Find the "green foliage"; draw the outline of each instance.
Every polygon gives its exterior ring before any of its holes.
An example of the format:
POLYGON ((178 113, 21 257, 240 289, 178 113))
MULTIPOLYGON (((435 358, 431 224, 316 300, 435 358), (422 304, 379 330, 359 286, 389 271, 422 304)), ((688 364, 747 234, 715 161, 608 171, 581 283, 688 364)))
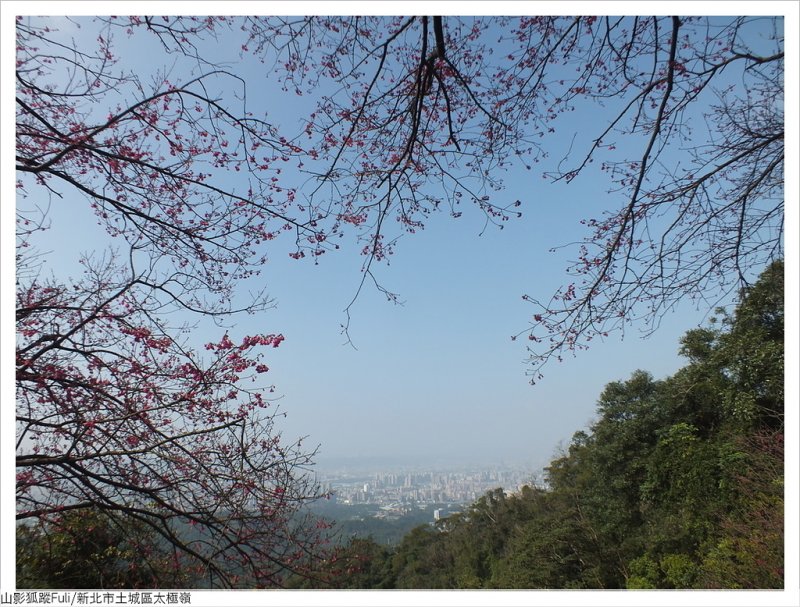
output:
POLYGON ((743 301, 731 317, 720 310, 721 319, 710 327, 688 331, 680 346, 689 363, 671 377, 656 381, 648 372, 636 371, 628 380, 609 383, 598 400, 599 419, 586 431, 576 432, 567 450, 547 467, 547 488, 524 488, 520 494, 508 495, 501 490, 489 492, 463 512, 440 521, 437 527, 421 526, 408 533, 393 552, 374 546, 358 553, 370 555, 362 568, 354 571, 341 587, 457 588, 781 588, 783 582, 783 266, 779 261, 768 268, 757 283, 743 293, 743 301))
POLYGON ((732 381, 725 395, 726 406, 737 419, 751 422, 753 426, 767 426, 771 428, 783 428, 784 387, 784 355, 783 262, 776 262, 764 273, 759 281, 744 293, 745 299, 729 322, 731 330, 720 338, 720 354, 732 381))
POLYGON ((181 587, 188 581, 152 530, 135 521, 117 519, 101 511, 88 509, 70 511, 51 521, 40 521, 34 525, 17 525, 17 588, 90 589, 181 587))
POLYGON ((646 556, 638 557, 631 562, 630 567, 631 574, 627 582, 627 589, 678 588, 692 588, 698 571, 697 564, 686 554, 677 553, 664 555, 659 562, 655 562, 652 557, 646 556))
POLYGON ((778 588, 783 586, 784 553, 783 498, 783 432, 774 430, 764 430, 757 433, 742 437, 738 441, 743 454, 736 478, 737 491, 731 509, 721 522, 720 532, 704 557, 701 582, 704 587, 715 588, 778 588))
POLYGON ((371 538, 352 538, 348 543, 334 551, 325 561, 312 572, 302 575, 295 575, 289 578, 286 585, 290 588, 299 589, 325 588, 330 589, 354 589, 369 588, 373 589, 392 588, 394 584, 390 567, 390 552, 386 547, 377 543, 371 538))
POLYGON ((653 559, 648 556, 640 556, 631 561, 629 570, 630 574, 627 581, 626 587, 629 589, 649 589, 658 588, 661 582, 662 578, 660 567, 653 559))
POLYGON ((457 587, 453 578, 453 564, 439 536, 439 531, 429 526, 419 526, 407 534, 396 550, 391 560, 391 566, 396 588, 403 589, 437 589, 457 587))
POLYGON ((580 588, 605 587, 604 572, 606 568, 603 561, 607 557, 597 540, 597 536, 583 514, 575 497, 564 492, 539 491, 529 511, 530 518, 512 537, 500 572, 498 586, 510 588, 580 588))

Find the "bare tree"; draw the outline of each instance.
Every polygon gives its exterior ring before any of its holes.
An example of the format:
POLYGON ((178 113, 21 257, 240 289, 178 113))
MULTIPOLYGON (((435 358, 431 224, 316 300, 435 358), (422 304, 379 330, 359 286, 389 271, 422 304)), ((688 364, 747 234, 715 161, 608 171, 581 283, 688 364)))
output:
POLYGON ((315 529, 291 526, 296 506, 317 493, 302 473, 311 455, 280 444, 269 399, 241 383, 266 370, 252 349, 280 344, 280 334, 250 336, 235 344, 226 334, 200 357, 167 319, 177 310, 226 320, 232 312, 265 310, 269 303, 263 292, 243 301, 239 286, 260 271, 270 244, 284 233, 294 240, 293 257, 316 257, 337 247, 338 237, 363 239, 364 281, 375 281, 374 264, 391 255, 397 236, 421 230, 431 213, 445 211, 456 217, 473 204, 499 227, 519 213, 523 202, 504 200, 502 176, 513 166, 544 166, 555 141, 574 140, 556 166, 541 170, 553 181, 570 182, 599 168, 606 176, 611 212, 586 221, 588 233, 570 270, 576 277, 551 297, 525 296, 535 308, 529 329, 533 380, 548 361, 633 322, 652 329, 678 300, 689 297, 714 303, 750 281, 766 262, 783 255, 783 38, 781 18, 585 17, 466 18, 413 16, 275 18, 119 17, 96 20, 94 46, 56 32, 47 19, 20 18, 17 23, 18 304, 17 308, 18 517, 26 519, 89 506, 136 518, 151 526, 221 585, 236 585, 239 573, 268 585, 318 544, 315 529), (46 220, 33 220, 27 211, 53 203, 74 204, 84 198, 122 251, 117 258, 96 256, 80 280, 48 279, 33 251, 46 220), (214 55, 232 40, 241 40, 242 53, 260 58, 289 95, 314 95, 315 105, 297 134, 268 123, 263 105, 251 102, 250 85, 214 55), (143 79, 114 51, 114 35, 144 36, 148 44, 189 68, 174 78, 165 70, 143 79), (610 119, 593 133, 571 133, 559 116, 600 107, 610 119), (304 183, 287 183, 287 166, 305 173, 304 183), (195 534, 178 533, 178 523, 195 527, 195 534))
POLYGON ((312 94, 324 79, 332 83, 307 122, 308 154, 320 160, 311 197, 339 203, 338 219, 363 227, 366 278, 372 277, 371 264, 389 254, 395 237, 386 220, 392 215, 407 232, 419 230, 430 213, 443 208, 458 217, 463 201, 478 205, 489 221, 500 225, 516 213, 520 202, 500 202, 504 169, 520 163, 529 168, 545 160, 557 139, 574 139, 565 156, 543 176, 568 183, 598 166, 607 175, 609 212, 585 222, 590 233, 576 246, 578 258, 568 272, 576 278, 550 297, 524 296, 535 308, 529 334, 533 380, 548 361, 633 322, 653 331, 665 312, 685 297, 704 301, 710 309, 753 279, 768 261, 783 256, 783 35, 781 18, 631 17, 560 17, 470 18, 421 16, 400 18, 354 17, 249 20, 252 51, 278 57, 273 67, 282 71, 286 89, 312 94), (596 112, 609 118, 592 133, 572 133, 558 117, 568 112, 596 112))
POLYGON ((315 233, 307 224, 284 215, 293 195, 272 181, 270 163, 280 163, 282 144, 268 124, 247 112, 245 85, 230 72, 210 68, 178 85, 161 78, 148 88, 137 77, 116 66, 107 26, 98 31, 96 49, 64 39, 43 19, 18 20, 17 161, 19 195, 17 245, 17 519, 57 522, 67 511, 100 511, 113 520, 132 520, 153 530, 175 555, 171 564, 203 587, 279 586, 289 572, 306 574, 309 557, 322 547, 325 524, 312 521, 301 507, 321 494, 309 470, 314 454, 297 443, 284 444, 274 422, 280 414, 269 396, 273 388, 259 380, 268 370, 261 350, 278 347, 282 334, 250 335, 234 342, 227 333, 198 353, 186 339, 186 312, 223 319, 236 310, 262 311, 269 303, 263 293, 234 306, 236 284, 257 272, 264 256, 259 244, 289 230, 299 237, 315 233), (83 260, 84 274, 71 280, 47 277, 47 265, 36 252, 48 223, 48 201, 75 205, 82 197, 90 203, 100 223, 123 246, 120 255, 98 252, 83 260), (241 91, 222 100, 211 91, 222 82, 241 91))
POLYGON ((268 397, 273 388, 255 380, 268 371, 259 349, 278 347, 283 335, 252 335, 235 344, 226 333, 219 342, 207 344, 205 356, 184 346, 154 312, 160 305, 150 294, 145 275, 134 276, 110 260, 87 262, 86 276, 69 284, 35 279, 19 285, 17 304, 17 519, 54 520, 73 509, 100 509, 110 516, 134 519, 151 526, 173 548, 175 568, 190 571, 198 583, 227 587, 245 583, 263 586, 280 584, 287 571, 303 571, 299 564, 320 547, 322 530, 303 518, 302 504, 321 495, 309 471, 314 452, 304 452, 299 444, 283 444, 275 425, 278 408, 268 397))

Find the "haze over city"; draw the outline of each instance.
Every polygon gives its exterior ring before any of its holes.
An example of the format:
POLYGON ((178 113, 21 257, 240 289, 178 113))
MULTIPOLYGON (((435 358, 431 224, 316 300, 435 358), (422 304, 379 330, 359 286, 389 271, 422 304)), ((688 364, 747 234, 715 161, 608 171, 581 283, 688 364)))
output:
POLYGON ((775 588, 796 582, 797 488, 797 425, 797 377, 783 374, 785 343, 790 369, 798 363, 798 212, 797 173, 784 174, 784 141, 796 161, 797 106, 797 24, 779 15, 610 17, 500 16, 531 10, 524 2, 468 6, 497 16, 458 17, 466 7, 436 3, 445 13, 391 17, 245 15, 257 5, 232 3, 234 16, 170 16, 92 16, 94 5, 77 3, 81 17, 18 15, 3 7, 3 95, 17 91, 15 129, 4 113, 4 159, 15 132, 16 173, 4 162, 3 246, 3 324, 15 323, 16 394, 11 396, 11 331, 3 331, 3 400, 17 404, 3 411, 3 483, 17 491, 3 490, 3 531, 16 534, 15 581, 25 587, 468 589, 775 588), (16 472, 11 472, 12 425, 16 472))

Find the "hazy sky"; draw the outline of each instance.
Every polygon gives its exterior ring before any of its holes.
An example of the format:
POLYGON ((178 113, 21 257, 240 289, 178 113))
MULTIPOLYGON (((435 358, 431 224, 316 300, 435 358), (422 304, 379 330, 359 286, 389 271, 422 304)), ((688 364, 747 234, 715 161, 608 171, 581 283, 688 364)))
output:
MULTIPOLYGON (((319 265, 288 259, 288 242, 277 247, 259 280, 275 300, 276 307, 257 317, 240 317, 232 334, 283 333, 287 340, 266 359, 286 418, 277 421, 287 440, 308 435, 307 447, 321 446, 317 461, 323 470, 343 458, 389 457, 415 465, 425 461, 526 464, 534 469, 546 464, 558 448, 594 418, 596 401, 606 382, 627 378, 636 369, 646 369, 660 379, 685 364, 677 355, 679 337, 704 319, 689 303, 666 317, 660 331, 644 341, 632 330, 622 342, 616 336, 545 370, 545 378, 533 387, 527 382, 525 340, 510 341, 510 336, 525 329, 533 309, 522 301, 522 293, 546 298, 565 281, 564 271, 575 250, 549 252, 550 248, 578 240, 586 234, 579 221, 620 204, 590 172, 567 187, 549 185, 538 170, 505 176, 507 200, 522 200, 523 219, 507 222, 504 230, 483 229, 483 217, 473 208, 457 221, 442 215, 431 218, 424 232, 402 239, 391 262, 376 271, 383 285, 401 295, 404 306, 394 306, 373 289, 366 288, 353 307, 350 333, 357 349, 345 344, 339 326, 359 283, 361 260, 355 245, 324 257, 319 265)), ((13 403, 14 248, 14 172, 11 163, 13 140, 13 22, 5 19, 10 2, 3 2, 3 136, 2 275, 2 320, 3 484, 2 517, 4 537, 13 533, 13 403)), ((45 240, 52 269, 63 279, 73 272, 80 252, 105 245, 84 200, 73 198, 52 209, 53 228, 45 240)), ((797 171, 787 172, 787 336, 788 402, 797 403, 798 334, 798 204, 797 171)), ((797 7, 787 25, 787 164, 797 168, 797 72, 797 7)), ((787 511, 786 536, 797 542, 797 408, 787 407, 787 511)), ((525 2, 472 4, 448 2, 435 5, 445 14, 456 11, 524 13, 553 4, 525 2)), ((787 11, 787 3, 692 3, 680 4, 684 12, 787 11)), ((30 3, 22 12, 44 14, 103 11, 107 3, 30 3)), ((275 115, 300 109, 297 99, 278 103, 279 96, 264 88, 263 97, 275 115)), ((641 596, 593 594, 592 604, 638 604, 641 596)), ((374 594, 324 596, 332 604, 373 604, 374 594)), ((363 12, 377 3, 324 3, 325 10, 363 12)), ((602 3, 601 8, 621 15, 641 7, 640 3, 602 3)), ((549 594, 535 602, 586 602, 568 593, 549 594)), ((486 595, 459 594, 455 604, 484 604, 486 595)), ((9 575, 14 543, 3 541, 4 575, 9 575)), ((157 60, 140 49, 125 58, 152 66, 157 60)), ((647 3, 651 12, 666 15, 678 3, 647 3)), ((220 330, 208 329, 193 336, 198 344, 218 338, 220 330)), ((226 10, 247 13, 252 6, 232 2, 222 5, 226 10)), ((181 13, 197 3, 157 3, 181 13)), ((572 131, 585 129, 601 118, 593 113, 590 124, 573 122, 572 131)), ((572 3, 560 3, 564 13, 582 11, 572 3)), ((252 76, 264 67, 237 65, 252 76)), ((748 604, 752 595, 733 603, 726 593, 725 604, 748 604)), ((657 593, 647 595, 656 604, 671 604, 671 596, 658 603, 657 593)), ((142 12, 152 12, 156 3, 139 3, 142 12)), ((796 579, 796 566, 786 569, 791 581, 796 579)), ((268 11, 272 4, 259 2, 257 11, 268 11)), ((505 593, 501 602, 512 602, 516 594, 505 593)), ((530 595, 522 595, 518 604, 530 604, 530 595)), ((450 605, 440 593, 432 599, 450 605)), ((567 146, 566 138, 551 142, 567 146)), ((262 594, 251 604, 263 604, 262 594)))
MULTIPOLYGON (((273 256, 254 285, 265 285, 276 306, 257 316, 238 316, 230 334, 283 333, 286 338, 280 348, 268 351, 269 378, 276 386, 286 418, 279 422, 287 439, 308 435, 307 446, 321 445, 318 462, 351 457, 393 457, 417 464, 421 459, 481 462, 524 462, 536 467, 548 462, 556 447, 593 418, 596 399, 607 382, 625 378, 641 367, 662 378, 683 364, 677 353, 679 337, 703 318, 690 304, 667 316, 661 330, 644 341, 636 331, 595 343, 590 350, 546 367, 545 378, 532 387, 527 376, 525 338, 512 341, 509 337, 525 329, 533 311, 520 297, 525 293, 544 298, 562 284, 568 252, 550 253, 549 249, 581 238, 586 207, 598 206, 596 185, 576 183, 566 188, 555 188, 527 173, 508 180, 508 197, 522 199, 523 218, 509 222, 502 231, 490 227, 481 235, 484 217, 475 209, 455 221, 443 215, 434 217, 423 232, 403 238, 394 257, 376 272, 381 284, 401 295, 402 305, 391 304, 375 288, 365 287, 351 311, 350 346, 341 332, 345 308, 358 289, 361 259, 354 245, 323 257, 318 265, 290 259, 284 250, 273 256)), ((89 211, 54 207, 48 243, 54 264, 72 263, 97 235, 89 211)), ((208 327, 208 334, 195 335, 198 344, 212 339, 224 330, 208 327)))
MULTIPOLYGON (((554 167, 574 133, 595 134, 599 116, 595 106, 590 113, 577 112, 558 124, 561 135, 547 142, 552 157, 531 171, 513 170, 504 176, 506 188, 496 200, 522 200, 522 219, 509 220, 502 231, 486 224, 481 211, 466 207, 461 219, 433 215, 422 232, 402 238, 393 257, 375 271, 382 285, 401 296, 402 306, 390 304, 378 290, 367 285, 351 309, 350 346, 341 332, 345 308, 355 295, 361 276, 360 245, 350 242, 339 252, 325 255, 318 264, 288 259, 289 241, 275 245, 262 275, 250 287, 265 286, 275 301, 275 308, 257 316, 235 318, 231 335, 283 332, 287 340, 267 360, 285 418, 278 423, 288 441, 307 435, 306 447, 321 446, 317 461, 323 468, 341 458, 389 457, 412 464, 444 461, 523 463, 537 469, 547 463, 558 447, 593 419, 596 400, 606 382, 626 378, 636 369, 649 370, 657 379, 671 373, 684 363, 677 355, 679 337, 704 319, 689 303, 666 317, 660 331, 644 341, 634 328, 622 342, 616 334, 587 351, 546 367, 544 380, 531 387, 527 375, 525 338, 512 342, 510 336, 526 329, 534 309, 522 300, 523 293, 544 300, 568 280, 564 271, 577 254, 575 247, 552 253, 549 249, 581 240, 589 231, 578 222, 622 205, 621 197, 604 193, 610 184, 599 171, 589 171, 567 186, 551 184, 541 173, 554 167)), ((45 248, 53 252, 48 261, 61 278, 70 275, 80 252, 102 247, 104 238, 82 199, 70 197, 53 205, 45 248)), ((233 70, 247 78, 249 98, 265 100, 270 119, 292 128, 314 100, 282 95, 263 76, 263 65, 249 57, 240 60, 237 44, 215 46, 226 50, 233 70)), ((141 35, 129 41, 117 36, 117 49, 125 65, 146 71, 169 61, 152 52, 142 64, 141 35)), ((197 345, 218 338, 221 330, 211 327, 195 335, 197 345)), ((79 39, 90 34, 61 21, 60 25, 79 39)), ((179 66, 172 71, 176 82, 184 77, 179 66)))

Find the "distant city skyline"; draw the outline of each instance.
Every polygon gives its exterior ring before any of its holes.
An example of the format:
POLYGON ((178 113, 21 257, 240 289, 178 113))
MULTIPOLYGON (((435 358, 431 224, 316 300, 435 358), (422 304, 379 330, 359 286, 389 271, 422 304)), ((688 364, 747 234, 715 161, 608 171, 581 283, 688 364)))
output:
POLYGON ((423 504, 444 504, 469 505, 491 490, 500 489, 509 494, 520 491, 522 487, 541 483, 541 479, 530 471, 508 466, 485 467, 478 469, 465 466, 444 471, 431 466, 427 468, 422 467, 417 470, 395 471, 384 470, 362 475, 335 474, 323 476, 320 480, 323 491, 330 492, 336 503, 347 505, 371 505, 382 510, 393 509, 414 508, 423 504))
MULTIPOLYGON (((144 20, 130 29, 121 23, 108 27, 89 16, 95 8, 112 6, 78 2, 57 9, 61 16, 45 17, 55 4, 3 3, 3 60, 8 68, 24 53, 46 74, 32 91, 58 91, 46 114, 56 127, 37 117, 37 105, 23 111, 25 79, 14 80, 11 69, 3 69, 4 121, 4 159, 10 159, 12 89, 17 91, 17 140, 22 116, 37 128, 32 141, 54 141, 52 151, 40 142, 17 154, 18 172, 4 161, 2 222, 3 402, 12 402, 12 323, 17 322, 16 424, 8 406, 3 418, 3 530, 6 536, 31 521, 86 505, 143 519, 137 498, 157 517, 160 503, 170 507, 184 527, 213 535, 219 530, 221 550, 209 549, 214 558, 234 546, 240 558, 261 567, 273 557, 257 560, 248 546, 240 551, 236 542, 251 536, 220 520, 243 511, 265 537, 286 554, 287 542, 262 521, 292 520, 271 505, 292 507, 296 504, 317 507, 347 505, 356 522, 377 527, 401 518, 428 517, 427 522, 462 511, 492 487, 511 492, 530 482, 544 485, 547 465, 566 453, 575 432, 590 431, 599 416, 596 406, 607 384, 627 381, 635 371, 644 370, 660 381, 673 375, 688 363, 680 354, 681 338, 690 330, 708 326, 719 305, 731 313, 737 304, 736 290, 763 271, 754 261, 739 276, 727 271, 750 251, 780 251, 785 258, 786 293, 786 399, 792 404, 798 401, 799 340, 800 212, 797 171, 783 175, 783 145, 786 138, 790 166, 797 160, 798 102, 797 10, 784 20, 784 4, 657 3, 652 30, 642 29, 643 19, 622 16, 615 28, 623 47, 635 48, 631 40, 641 37, 644 50, 623 59, 613 42, 607 63, 566 52, 564 63, 532 42, 518 44, 523 22, 505 24, 491 17, 455 17, 443 27, 444 17, 408 18, 410 25, 371 40, 361 21, 352 22, 354 62, 362 48, 390 49, 390 41, 409 39, 390 53, 376 54, 338 71, 331 44, 342 31, 325 24, 310 38, 323 61, 307 62, 280 53, 267 57, 278 38, 271 29, 249 31, 242 23, 222 19, 211 28, 192 33, 193 54, 168 50, 171 42, 144 20), (729 158, 742 155, 727 128, 736 131, 741 125, 729 119, 740 102, 747 112, 757 113, 747 100, 759 95, 766 110, 776 109, 776 97, 750 85, 747 76, 761 70, 766 60, 787 68, 770 91, 783 92, 773 134, 765 139, 781 149, 780 162, 768 181, 771 198, 758 198, 758 188, 741 188, 742 197, 728 196, 736 187, 725 188, 751 173, 729 158), (569 323, 540 324, 542 315, 557 319, 572 318, 563 289, 570 284, 588 296, 587 309, 594 310, 595 294, 609 284, 631 289, 631 298, 604 315, 588 314, 588 325, 602 328, 578 334, 593 339, 587 348, 551 359, 533 385, 532 347, 548 343, 547 331, 569 343, 569 323), (113 258, 120 271, 110 263, 101 283, 104 289, 129 278, 130 291, 152 281, 142 291, 147 305, 137 309, 120 299, 120 307, 108 306, 102 290, 81 301, 92 273, 86 258, 102 265, 113 258), (93 379, 80 383, 65 380, 57 365, 32 380, 19 370, 47 357, 27 357, 24 340, 44 352, 67 343, 59 363, 93 379), (60 80, 80 82, 81 57, 93 57, 102 65, 104 84, 86 82, 85 105, 72 108, 73 95, 59 92, 60 80), (64 291, 65 308, 33 298, 30 308, 47 320, 24 332, 24 297, 51 279, 64 291), (25 49, 18 32, 28 25, 11 23, 16 12, 52 37, 51 56, 73 53, 56 59, 54 72, 46 75, 48 55, 35 46, 25 49), (727 42, 715 39, 713 33, 730 8, 753 10, 727 42), (67 338, 84 334, 94 321, 120 320, 94 341, 87 338, 73 364, 67 338), (103 434, 96 430, 98 415, 86 416, 111 386, 125 393, 102 412, 109 431, 103 434), (526 73, 535 57, 540 63, 542 87, 503 88, 497 84, 504 72, 523 82, 537 82, 536 72, 526 73), (348 104, 359 99, 359 91, 372 91, 368 74, 376 68, 377 110, 369 117, 371 99, 354 112, 348 104), (775 209, 744 238, 742 226, 751 206, 759 216, 759 204, 775 209), (170 130, 176 123, 201 142, 211 139, 208 150, 184 144, 181 130, 172 142, 170 130), (84 479, 83 461, 96 466, 109 497, 84 479), (44 222, 27 237, 16 237, 13 230, 20 218, 44 222), (657 10, 675 6, 691 16, 707 10, 712 15, 707 21, 678 18, 657 10), (177 458, 161 446, 165 427, 177 437, 173 443, 183 449, 177 458), (260 273, 238 275, 231 268, 244 258, 253 260, 260 273), (210 264, 203 243, 219 241, 221 265, 210 264), (485 88, 486 95, 476 97, 455 66, 462 63, 471 81, 485 88), (737 48, 772 48, 780 37, 780 51, 767 58, 737 48), (64 385, 62 402, 41 388, 50 380, 64 385), (146 229, 136 226, 137 215, 153 214, 143 225, 158 225, 152 243, 146 229), (110 360, 135 363, 112 368, 95 363, 108 348, 110 360), (258 344, 253 350, 206 347, 222 340, 231 344, 258 344), (209 303, 220 292, 220 305, 254 312, 220 313, 209 303), (687 274, 701 290, 711 283, 710 290, 689 298, 685 281, 687 274), (16 475, 10 458, 12 424, 17 426, 16 475), (145 377, 154 380, 148 383, 129 371, 149 356, 145 377), (200 389, 213 392, 214 415, 205 411, 200 389), (27 397, 19 385, 29 382, 27 396, 39 419, 19 405, 27 397), (169 336, 173 350, 159 351, 157 332, 169 336), (148 118, 140 109, 152 103, 154 109, 163 105, 163 115, 148 118), (336 496, 326 502, 313 492, 315 482, 336 496), (87 140, 97 148, 94 162, 82 160, 87 140), (636 289, 649 272, 651 301, 636 289), (181 424, 196 417, 204 432, 186 431, 181 424), (515 114, 520 122, 507 130, 493 127, 515 114), (185 236, 186 259, 169 257, 185 236), (629 322, 620 332, 602 333, 619 318, 629 322), (665 313, 647 326, 649 303, 665 313), (452 113, 448 91, 459 91, 453 107, 463 106, 465 114, 452 113), (15 265, 11 242, 30 256, 15 265), (391 241, 394 253, 374 256, 379 244, 391 241), (708 57, 716 53, 731 59, 711 68, 708 57), (176 296, 164 287, 172 283, 191 286, 176 296), (710 236, 695 239, 695 216, 710 236), (85 401, 72 396, 74 386, 88 387, 85 401), (213 525, 195 526, 196 512, 202 512, 213 525), (153 500, 156 485, 170 495, 170 500, 153 500), (272 301, 262 309, 252 304, 262 293, 272 301), (491 214, 507 205, 513 212, 499 220, 491 214), (161 154, 159 171, 141 168, 161 154), (239 363, 237 351, 264 358, 239 363), (148 472, 163 469, 165 481, 157 484, 148 472), (433 136, 426 136, 422 116, 437 128, 433 136), (77 158, 62 179, 56 172, 73 157, 77 158), (17 519, 12 514, 12 487, 16 478, 17 519), (665 245, 677 247, 674 257, 658 255, 665 245), (691 86, 709 71, 713 76, 705 86, 691 86), (257 137, 238 135, 257 122, 257 137), (732 290, 719 298, 713 291, 723 283, 732 290), (37 485, 25 480, 27 468, 35 469, 37 485), (119 480, 132 472, 137 482, 126 486, 119 480), (720 176, 705 180, 708 167, 718 168, 720 176), (38 498, 52 494, 56 500, 39 507, 38 498), (228 104, 237 117, 224 127, 228 104), (602 266, 611 270, 595 282, 591 279, 602 266), (721 264, 710 251, 730 252, 721 264), (263 467, 252 466, 250 454, 263 458, 263 467), (64 328, 73 309, 75 332, 64 328), (360 180, 362 175, 383 175, 383 181, 360 180), (129 207, 138 187, 147 194, 129 207), (143 452, 144 471, 131 464, 143 452), (528 332, 537 326, 543 329, 541 341, 528 332), (104 224, 100 218, 108 209, 114 223, 104 224), (485 29, 477 28, 469 19, 485 19, 485 29), (187 172, 171 183, 174 167, 187 172), (443 29, 453 50, 444 52, 443 29), (152 410, 160 415, 169 409, 157 423, 150 420, 152 410), (495 105, 490 111, 480 107, 479 99, 495 105), (230 373, 217 375, 205 371, 229 368, 230 373), (65 17, 63 12, 83 12, 87 16, 65 17), (456 127, 444 118, 464 117, 456 127), (69 469, 63 463, 72 457, 79 463, 69 469), (671 264, 688 273, 671 275, 671 264), (257 504, 263 517, 254 517, 252 504, 257 504), (505 47, 511 45, 520 55, 506 54, 505 47), (28 460, 19 454, 33 444, 28 460), (236 538, 228 543, 227 532, 236 529, 236 538), (640 84, 633 72, 641 69, 644 76, 640 84), (331 99, 329 107, 317 108, 318 102, 331 99), (191 193, 196 184, 206 199, 191 193), (385 187, 385 198, 370 197, 385 187), (678 223, 683 231, 662 230, 678 223), (245 432, 253 430, 253 441, 245 441, 245 432), (510 64, 494 60, 517 56, 510 64), (402 152, 396 164, 394 142, 402 152), (774 241, 782 244, 770 249, 763 243, 774 241), (776 18, 767 20, 765 11, 775 11, 776 18), (148 349, 155 354, 127 355, 148 349), (428 38, 438 54, 429 54, 428 38), (538 112, 525 113, 525 102, 538 112), (245 508, 231 506, 238 497, 245 508), (622 67, 605 68, 620 59, 622 67), (637 258, 638 247, 650 251, 637 258), (789 48, 784 59, 783 36, 789 48), (172 507, 186 501, 183 511, 172 507), (163 468, 148 464, 150 457, 163 468), (508 138, 512 145, 496 144, 508 138), (439 23, 429 29, 428 19, 439 23), (81 194, 89 189, 95 198, 81 194), (441 90, 440 98, 428 93, 441 90), (372 134, 386 130, 382 138, 372 134)), ((738 516, 748 511, 725 494, 728 475, 698 486, 698 499, 680 506, 680 475, 661 473, 660 462, 679 461, 681 444, 672 440, 687 428, 685 445, 694 445, 698 428, 675 416, 674 424, 645 429, 655 449, 640 461, 628 489, 629 501, 616 501, 616 481, 624 477, 614 465, 599 478, 595 498, 600 513, 646 512, 664 525, 656 537, 666 546, 677 541, 670 525, 705 499, 705 486, 720 490, 719 509, 709 513, 725 532, 739 523, 726 509, 738 516), (652 488, 668 488, 656 509, 644 501, 652 488)), ((776 507, 772 537, 779 537, 791 561, 785 570, 788 582, 797 581, 798 493, 798 423, 796 407, 786 407, 785 472, 768 486, 785 502, 785 511, 776 507)), ((213 5, 131 3, 122 6, 147 12, 163 5, 180 13, 190 8, 202 11, 212 7, 239 15, 283 9, 302 13, 323 7, 325 12, 353 9, 387 11, 406 6, 352 3, 326 5, 253 4, 213 5)), ((445 15, 465 9, 491 14, 559 10, 559 4, 503 3, 494 4, 419 3, 407 6, 417 12, 443 8, 445 15)), ((726 440, 740 431, 733 424, 717 452, 698 448, 697 471, 732 466, 731 479, 739 473, 739 444, 726 440)), ((553 500, 531 500, 538 516, 564 504, 574 509, 572 465, 563 467, 566 489, 553 482, 553 500)), ((578 33, 590 40, 605 40, 592 34, 603 19, 563 19, 559 47, 572 29, 576 32, 575 48, 582 47, 578 33)), ((599 461, 631 462, 627 442, 608 459, 605 451, 573 450, 594 473, 599 461)), ((540 526, 526 523, 524 540, 537 548, 541 529, 559 526, 546 517, 540 526)), ((633 537, 621 523, 613 532, 632 546, 646 546, 655 533, 633 537)), ((4 582, 16 575, 12 561, 15 543, 5 543, 2 570, 4 582)), ((723 541, 715 549, 708 540, 688 534, 679 541, 709 548, 710 559, 728 547, 723 541)), ((644 5, 614 3, 597 7, 623 14, 644 5)), ((673 408, 695 411, 694 403, 678 381, 682 400, 673 408)), ((665 391, 657 391, 658 398, 648 409, 660 414, 667 409, 665 391)), ((710 389, 709 410, 721 411, 716 383, 710 389)), ((638 558, 619 561, 627 584, 628 564, 646 565, 638 558)), ((564 13, 582 12, 586 4, 563 3, 564 13)), ((641 422, 640 409, 629 409, 622 416, 641 422)), ((616 425, 607 435, 641 438, 638 431, 618 434, 616 425)), ((569 545, 574 528, 572 522, 561 529, 569 545)), ((652 562, 665 569, 674 555, 665 551, 665 559, 652 562)), ((740 416, 737 386, 730 407, 740 416)), ((712 377, 736 372, 720 365, 712 377)), ((650 532, 650 520, 640 516, 642 530, 650 532)), ((528 601, 528 595, 507 594, 512 600, 528 601)), ((598 551, 598 563, 607 563, 606 553, 598 551)), ((598 604, 618 599, 605 593, 598 604)), ((549 31, 546 18, 534 21, 549 31)), ((254 605, 263 599, 242 595, 254 605)), ((30 69, 32 81, 38 82, 37 69, 30 69)), ((473 544, 471 531, 462 545, 473 544)), ((742 504, 749 505, 749 496, 743 492, 742 504)), ((747 542, 736 548, 748 552, 747 542)))
MULTIPOLYGON (((622 204, 598 170, 567 184, 541 178, 569 148, 572 135, 593 129, 603 114, 597 109, 560 118, 554 125, 569 136, 549 140, 550 159, 530 170, 519 164, 500 174, 505 186, 497 201, 521 200, 520 217, 493 227, 478 208, 466 208, 458 220, 439 212, 428 219, 425 229, 399 238, 394 255, 372 269, 381 285, 398 294, 402 305, 395 305, 368 282, 350 309, 349 344, 341 329, 362 277, 362 243, 341 241, 340 248, 314 261, 290 259, 291 239, 270 241, 263 274, 240 285, 241 297, 265 288, 276 306, 256 316, 233 316, 221 328, 205 318, 186 337, 197 350, 228 331, 234 337, 257 333, 282 333, 286 338, 279 348, 270 350, 265 359, 283 417, 276 422, 287 443, 306 436, 305 448, 321 447, 316 462, 323 467, 327 458, 451 458, 457 462, 512 461, 541 466, 594 418, 597 399, 606 383, 625 379, 640 368, 660 379, 684 364, 677 354, 682 333, 701 324, 707 312, 685 302, 665 316, 658 332, 642 341, 634 327, 622 342, 616 333, 574 357, 566 353, 563 363, 551 362, 537 386, 528 385, 525 335, 512 343, 511 337, 526 329, 535 310, 521 298, 525 293, 545 299, 571 278, 564 272, 577 255, 576 247, 558 248, 581 240, 590 230, 580 222, 622 204)), ((52 228, 40 243, 50 268, 61 279, 80 274, 79 254, 101 255, 105 246, 115 246, 82 198, 54 200, 50 210, 52 228)), ((293 125, 310 100, 280 94, 275 83, 264 78, 260 61, 232 47, 226 60, 248 80, 252 95, 273 99, 268 116, 278 124, 293 125)), ((121 56, 135 52, 135 39, 116 38, 121 56)), ((157 67, 142 58, 132 61, 145 73, 157 67)), ((287 182, 300 176, 288 172, 281 175, 287 182)), ((75 29, 74 36, 90 35, 75 29)))

